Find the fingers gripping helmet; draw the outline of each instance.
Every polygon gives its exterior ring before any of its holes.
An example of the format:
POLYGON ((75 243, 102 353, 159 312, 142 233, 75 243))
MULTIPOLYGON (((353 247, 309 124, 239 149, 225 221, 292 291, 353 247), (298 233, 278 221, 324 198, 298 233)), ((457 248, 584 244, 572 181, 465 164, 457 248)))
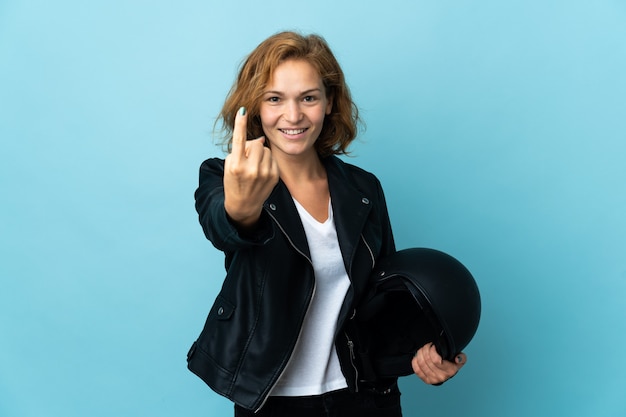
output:
POLYGON ((411 360, 417 350, 429 342, 434 343, 439 354, 445 359, 451 360, 467 346, 475 334, 479 323, 481 308, 479 290, 473 277, 466 267, 453 257, 443 252, 425 248, 412 248, 399 251, 380 260, 372 273, 369 290, 359 309, 356 317, 360 333, 365 335, 365 342, 369 364, 376 377, 394 377, 412 374, 411 360))

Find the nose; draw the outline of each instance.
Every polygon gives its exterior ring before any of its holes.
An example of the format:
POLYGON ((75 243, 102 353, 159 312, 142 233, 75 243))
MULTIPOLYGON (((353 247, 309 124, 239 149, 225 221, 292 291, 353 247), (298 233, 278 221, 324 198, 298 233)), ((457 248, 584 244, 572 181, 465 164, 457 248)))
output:
POLYGON ((295 123, 300 121, 302 117, 302 113, 299 101, 295 100, 290 100, 287 105, 285 111, 284 117, 287 122, 291 123, 295 123))

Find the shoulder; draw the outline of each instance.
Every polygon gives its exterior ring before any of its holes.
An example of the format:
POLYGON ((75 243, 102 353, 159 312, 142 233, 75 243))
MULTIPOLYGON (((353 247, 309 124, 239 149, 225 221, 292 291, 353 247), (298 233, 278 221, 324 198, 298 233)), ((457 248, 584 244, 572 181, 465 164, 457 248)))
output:
POLYGON ((219 158, 211 158, 202 162, 199 171, 200 182, 202 183, 207 180, 214 177, 219 179, 223 178, 224 172, 224 160, 219 158))
POLYGON ((205 170, 214 171, 214 170, 223 171, 224 167, 224 159, 218 158, 209 158, 202 162, 200 169, 201 171, 205 170))
POLYGON ((376 176, 372 173, 356 165, 347 162, 343 160, 336 156, 330 156, 324 159, 327 169, 335 170, 339 173, 344 175, 348 175, 357 176, 366 179, 376 179, 376 176))
POLYGON ((352 180, 358 188, 367 189, 376 188, 380 188, 380 182, 374 174, 358 166, 345 161, 336 156, 329 156, 326 161, 327 169, 336 171, 339 176, 343 176, 348 181, 352 180))

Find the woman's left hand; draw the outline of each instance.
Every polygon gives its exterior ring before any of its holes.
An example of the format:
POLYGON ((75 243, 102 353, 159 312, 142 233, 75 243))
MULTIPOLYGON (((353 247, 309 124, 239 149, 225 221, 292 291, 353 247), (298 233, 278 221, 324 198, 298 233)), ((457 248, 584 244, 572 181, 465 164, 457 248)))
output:
POLYGON ((454 376, 463 366, 468 359, 464 353, 457 354, 454 362, 442 359, 433 344, 429 343, 420 348, 412 360, 412 366, 415 374, 427 384, 441 384, 454 376))

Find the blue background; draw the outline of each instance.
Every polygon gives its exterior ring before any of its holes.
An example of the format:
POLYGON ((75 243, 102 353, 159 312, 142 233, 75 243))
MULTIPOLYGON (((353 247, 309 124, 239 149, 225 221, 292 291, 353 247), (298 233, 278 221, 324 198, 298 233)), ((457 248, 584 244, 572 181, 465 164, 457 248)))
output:
POLYGON ((212 142, 212 125, 242 59, 262 40, 278 30, 295 29, 325 35, 342 64, 367 126, 348 160, 376 173, 385 187, 398 247, 428 246, 447 251, 465 263, 476 276, 483 298, 483 316, 478 333, 468 348, 469 363, 457 377, 442 387, 431 387, 410 376, 401 381, 406 416, 626 416, 626 191, 626 6, 624 1, 489 0, 345 1, 138 1, 0 0, 0 417, 34 417, 231 415, 232 404, 215 394, 186 369, 186 351, 199 332, 223 276, 223 257, 204 239, 192 204, 199 164, 207 157, 223 155, 212 142))

